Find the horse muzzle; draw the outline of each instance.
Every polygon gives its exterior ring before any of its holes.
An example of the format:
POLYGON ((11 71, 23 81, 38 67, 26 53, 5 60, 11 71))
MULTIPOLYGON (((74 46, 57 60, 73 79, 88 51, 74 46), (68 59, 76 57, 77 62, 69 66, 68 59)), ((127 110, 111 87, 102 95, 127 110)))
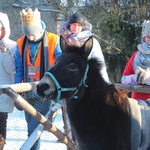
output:
POLYGON ((52 79, 51 81, 51 77, 50 79, 46 74, 40 81, 37 85, 37 92, 39 96, 45 98, 43 97, 51 98, 52 97, 54 92, 55 92, 56 88, 54 83, 52 79))

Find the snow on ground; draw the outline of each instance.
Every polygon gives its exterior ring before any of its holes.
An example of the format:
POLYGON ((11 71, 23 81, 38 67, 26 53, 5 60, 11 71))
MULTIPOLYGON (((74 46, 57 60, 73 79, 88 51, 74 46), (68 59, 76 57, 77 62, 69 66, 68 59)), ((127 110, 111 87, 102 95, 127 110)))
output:
MULTIPOLYGON (((10 113, 8 118, 7 129, 7 136, 6 143, 4 147, 4 150, 19 150, 22 146, 26 140, 27 138, 27 125, 24 116, 24 112, 16 109, 14 109, 13 113, 10 113)), ((57 137, 51 133, 47 131, 44 131, 41 136, 41 146, 40 150, 67 150, 67 149, 66 145, 57 141, 57 137)), ((56 117, 53 124, 62 131, 63 131, 63 128, 64 124, 63 124, 61 112, 56 116, 56 117)))

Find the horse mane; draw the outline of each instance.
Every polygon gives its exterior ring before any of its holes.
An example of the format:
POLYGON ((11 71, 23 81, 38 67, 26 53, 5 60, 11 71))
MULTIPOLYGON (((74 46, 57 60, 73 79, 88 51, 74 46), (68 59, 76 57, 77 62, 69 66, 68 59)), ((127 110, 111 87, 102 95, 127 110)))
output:
MULTIPOLYGON (((93 79, 90 81, 92 85, 94 81, 92 80, 95 78, 97 83, 94 85, 98 88, 96 89, 102 89, 102 93, 103 92, 105 96, 105 100, 106 104, 113 105, 117 105, 117 106, 122 108, 126 110, 128 103, 127 98, 128 100, 128 96, 126 92, 126 91, 118 87, 116 87, 114 83, 107 83, 102 77, 100 73, 99 73, 102 67, 102 63, 100 62, 98 58, 92 58, 89 60, 90 70, 91 73, 89 79, 93 79), (98 81, 100 82, 97 82, 98 81), (102 87, 104 88, 101 88, 102 87)), ((94 90, 96 90, 95 88, 94 90)), ((93 85, 92 86, 93 88, 93 85)))

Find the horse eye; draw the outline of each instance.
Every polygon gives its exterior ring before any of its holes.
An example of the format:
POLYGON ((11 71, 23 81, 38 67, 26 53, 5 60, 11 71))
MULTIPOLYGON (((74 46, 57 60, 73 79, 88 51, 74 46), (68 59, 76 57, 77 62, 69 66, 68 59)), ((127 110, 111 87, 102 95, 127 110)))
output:
POLYGON ((77 69, 76 65, 72 64, 69 66, 69 69, 72 71, 76 71, 77 69))

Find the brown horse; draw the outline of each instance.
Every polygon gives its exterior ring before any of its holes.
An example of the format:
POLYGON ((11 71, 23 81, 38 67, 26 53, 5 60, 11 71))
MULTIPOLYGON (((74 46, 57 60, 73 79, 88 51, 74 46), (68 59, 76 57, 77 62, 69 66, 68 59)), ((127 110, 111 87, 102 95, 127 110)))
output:
MULTIPOLYGON (((126 94, 122 89, 116 88, 113 84, 109 84, 105 82, 100 73, 101 65, 100 61, 95 58, 88 60, 87 57, 91 50, 93 42, 92 38, 89 38, 85 44, 81 48, 75 47, 71 47, 63 45, 63 52, 62 56, 58 59, 52 68, 46 73, 37 86, 37 90, 38 94, 42 97, 48 97, 54 100, 60 101, 62 99, 66 99, 67 109, 73 132, 76 139, 79 145, 79 150, 128 150, 132 149, 131 142, 131 127, 130 108, 128 98, 126 94)), ((135 145, 140 145, 138 143, 134 144, 135 145)), ((137 126, 139 126, 137 121, 137 126)))

